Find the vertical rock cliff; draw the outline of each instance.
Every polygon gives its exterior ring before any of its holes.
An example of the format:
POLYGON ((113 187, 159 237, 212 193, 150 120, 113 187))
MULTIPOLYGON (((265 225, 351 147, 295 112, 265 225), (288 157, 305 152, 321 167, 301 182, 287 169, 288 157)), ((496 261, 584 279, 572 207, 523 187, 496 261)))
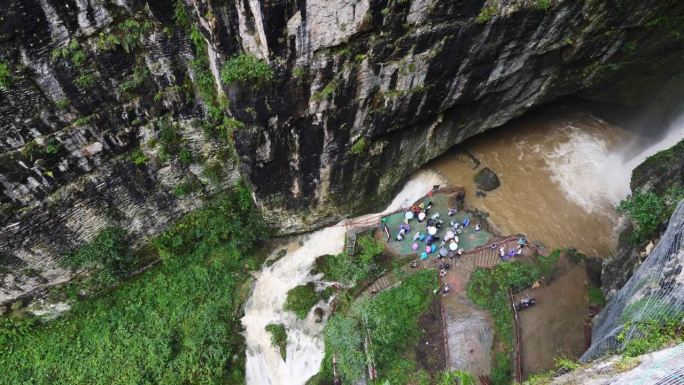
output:
POLYGON ((92 239, 102 229, 113 226, 125 229, 132 245, 139 245, 182 215, 202 205, 202 200, 231 187, 242 175, 251 185, 268 219, 283 232, 302 231, 384 203, 407 175, 458 142, 503 123, 536 106, 567 95, 636 107, 681 83, 683 3, 675 1, 392 0, 238 0, 230 2, 191 0, 158 1, 124 0, 12 0, 0 5, 0 197, 0 302, 69 279, 72 273, 58 267, 60 256, 92 239))

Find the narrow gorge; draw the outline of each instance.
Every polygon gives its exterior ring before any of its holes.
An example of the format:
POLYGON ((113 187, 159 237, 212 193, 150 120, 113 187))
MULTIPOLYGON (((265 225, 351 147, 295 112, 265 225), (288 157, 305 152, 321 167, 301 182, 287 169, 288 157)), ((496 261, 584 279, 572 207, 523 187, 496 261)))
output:
POLYGON ((674 0, 177 0, 7 0, 0 3, 0 342, 2 349, 0 383, 111 384, 446 384, 572 381, 592 375, 593 365, 611 354, 641 356, 645 366, 660 363, 657 349, 682 347, 681 246, 678 242, 684 193, 684 3, 674 0), (632 351, 635 343, 654 334, 653 323, 664 343, 632 351), (539 304, 518 314, 511 306, 532 296, 539 304), (492 173, 497 186, 484 189, 479 178, 484 169, 492 173), (444 232, 449 226, 462 240, 451 251, 444 232), (425 220, 441 225, 434 235, 418 217, 432 209, 425 220), (469 342, 459 327, 471 327, 480 342, 469 342), (406 212, 404 231, 395 222, 399 212, 406 212), (515 242, 521 242, 517 256, 506 256, 515 242))

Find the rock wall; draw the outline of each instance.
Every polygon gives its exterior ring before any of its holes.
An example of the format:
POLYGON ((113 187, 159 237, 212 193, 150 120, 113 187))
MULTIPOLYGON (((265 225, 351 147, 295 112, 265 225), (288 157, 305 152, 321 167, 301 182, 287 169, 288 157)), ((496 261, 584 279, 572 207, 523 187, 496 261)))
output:
MULTIPOLYGON (((658 153, 647 159, 633 170, 631 180, 631 191, 653 192, 663 197, 669 188, 684 188, 684 140, 669 149, 658 153)), ((622 232, 616 250, 603 264, 601 283, 603 291, 610 297, 620 290, 648 255, 654 246, 654 241, 648 241, 637 245, 630 241, 629 236, 632 231, 631 223, 622 232)), ((668 224, 668 219, 661 224, 661 233, 665 231, 668 224)), ((668 202, 672 204, 677 202, 668 202)))
POLYGON ((202 204, 202 199, 231 186, 241 174, 250 182, 267 218, 283 232, 303 231, 367 209, 384 205, 409 173, 466 138, 502 124, 536 106, 569 95, 635 106, 647 103, 650 95, 663 89, 682 69, 682 2, 637 0, 622 1, 442 0, 239 0, 228 2, 201 0, 17 0, 0 4, 0 182, 0 302, 70 278, 70 273, 58 267, 59 256, 90 239, 103 227, 114 225, 127 229, 134 246, 157 233, 175 219, 202 204), (273 79, 261 85, 243 81, 223 84, 220 71, 228 59, 242 52, 265 60, 275 73, 273 79), (235 132, 236 158, 216 119, 217 113, 246 127, 235 132))

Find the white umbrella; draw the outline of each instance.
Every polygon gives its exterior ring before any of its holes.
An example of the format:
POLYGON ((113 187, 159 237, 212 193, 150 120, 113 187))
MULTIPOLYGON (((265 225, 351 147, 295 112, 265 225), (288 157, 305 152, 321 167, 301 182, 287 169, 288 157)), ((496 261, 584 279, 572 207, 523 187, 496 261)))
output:
POLYGON ((456 242, 452 242, 449 244, 449 248, 452 252, 453 251, 457 250, 458 246, 456 242))
POLYGON ((437 232, 437 231, 436 227, 432 226, 431 226, 427 228, 429 234, 434 236, 437 232))
POLYGON ((405 214, 405 218, 409 220, 414 218, 414 216, 413 212, 409 211, 408 210, 405 214))
POLYGON ((455 235, 453 231, 449 230, 445 235, 445 239, 447 240, 452 239, 456 236, 455 235))

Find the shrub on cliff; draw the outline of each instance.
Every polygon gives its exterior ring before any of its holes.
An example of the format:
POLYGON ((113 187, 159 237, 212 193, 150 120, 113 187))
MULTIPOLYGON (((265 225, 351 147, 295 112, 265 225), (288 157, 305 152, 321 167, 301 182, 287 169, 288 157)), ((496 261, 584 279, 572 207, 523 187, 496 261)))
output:
POLYGON ((249 54, 240 54, 229 59, 224 65, 221 71, 221 79, 227 84, 231 84, 237 82, 249 82, 257 85, 266 81, 270 81, 273 77, 273 72, 266 62, 249 54))
POLYGON ((631 237, 632 243, 640 243, 652 237, 656 232, 663 219, 666 208, 665 201, 659 196, 652 192, 645 192, 637 191, 622 201, 618 207, 618 212, 629 215, 636 225, 631 237))

